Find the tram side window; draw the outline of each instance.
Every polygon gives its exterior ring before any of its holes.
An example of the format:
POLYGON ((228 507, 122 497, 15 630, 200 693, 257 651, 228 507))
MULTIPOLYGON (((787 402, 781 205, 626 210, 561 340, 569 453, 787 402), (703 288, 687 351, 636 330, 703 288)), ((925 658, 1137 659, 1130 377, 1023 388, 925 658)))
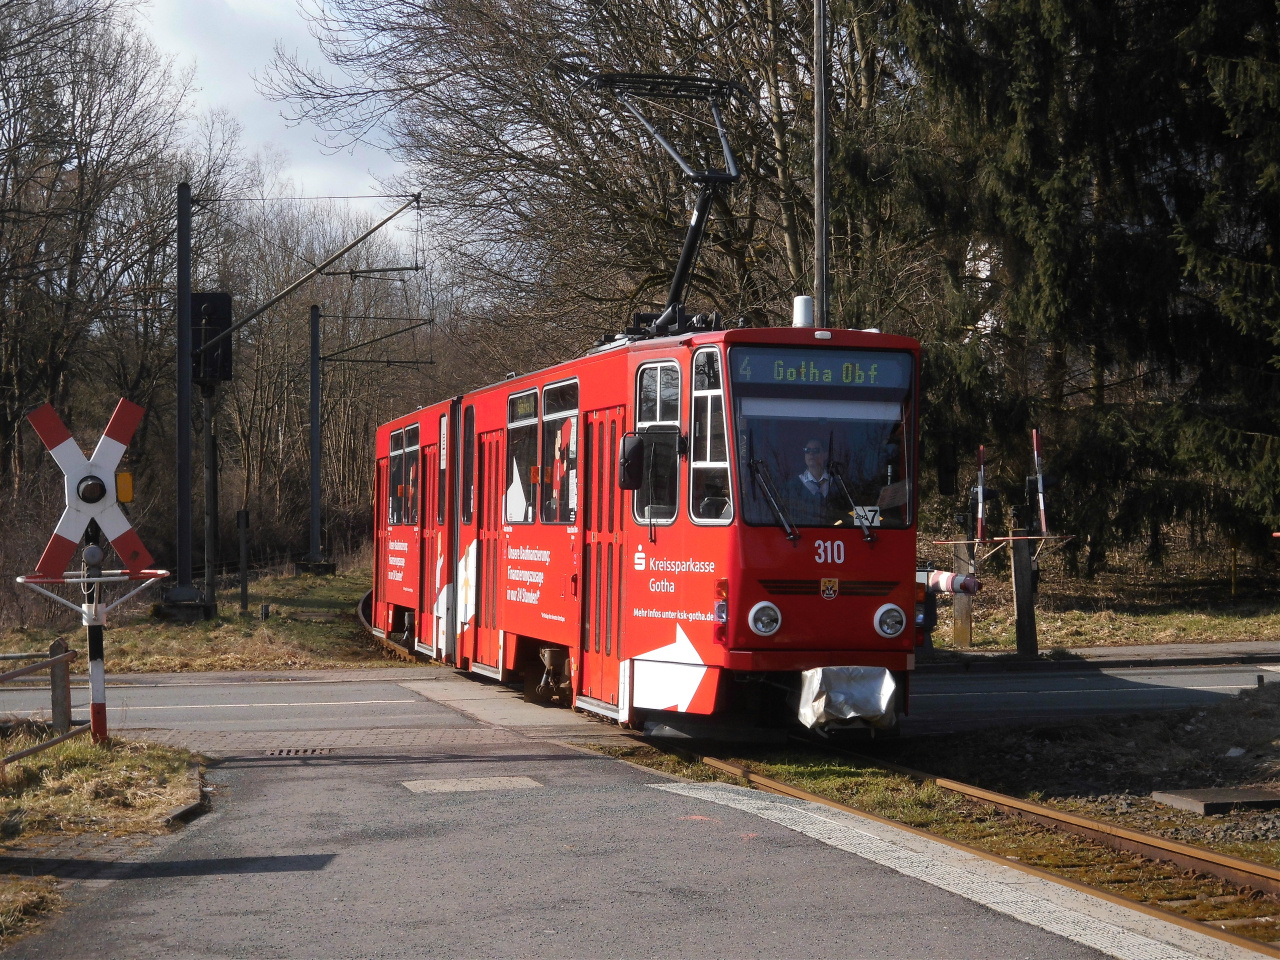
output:
POLYGON ((388 521, 388 525, 399 525, 403 523, 404 445, 404 431, 396 431, 391 434, 390 443, 390 463, 388 521))
POLYGON ((401 522, 406 525, 414 525, 418 523, 419 511, 419 477, 420 473, 419 442, 419 426, 413 425, 405 429, 404 436, 403 473, 404 477, 401 504, 402 517, 401 522))
POLYGON ((643 435, 645 452, 644 471, 640 487, 633 496, 633 516, 639 522, 669 522, 675 519, 678 508, 678 481, 680 394, 680 372, 677 364, 671 362, 644 366, 637 372, 637 432, 643 435))
POLYGON ((542 472, 542 497, 541 518, 544 523, 573 523, 577 517, 578 479, 578 409, 578 383, 571 382, 545 387, 543 393, 542 472))
POLYGON ((509 397, 508 405, 507 454, 507 471, 504 515, 507 523, 532 523, 535 518, 535 506, 538 502, 538 394, 535 390, 509 397))
POLYGON ((436 522, 438 526, 443 527, 446 519, 447 491, 447 469, 448 457, 447 444, 448 426, 447 415, 441 415, 439 421, 438 471, 437 494, 437 511, 436 522))
MULTIPOLYGON (((464 412, 463 420, 462 482, 461 505, 461 522, 468 525, 472 523, 474 517, 476 449, 474 406, 467 406, 464 412)), ((444 458, 442 452, 442 463, 444 458)))
POLYGON ((698 352, 694 357, 691 423, 692 445, 690 460, 690 513, 695 522, 709 523, 728 522, 732 515, 732 503, 724 410, 724 400, 718 350, 713 348, 698 352))

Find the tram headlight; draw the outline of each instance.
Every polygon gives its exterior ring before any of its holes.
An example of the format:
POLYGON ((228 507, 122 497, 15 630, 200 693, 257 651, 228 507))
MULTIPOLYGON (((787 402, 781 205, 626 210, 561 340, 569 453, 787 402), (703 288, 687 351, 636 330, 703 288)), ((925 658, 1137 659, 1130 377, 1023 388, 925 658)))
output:
POLYGON ((767 601, 762 601, 753 606, 748 617, 748 623, 751 630, 756 634, 763 637, 771 636, 777 632, 781 624, 781 614, 776 605, 767 601))
POLYGON ((907 623, 907 616, 900 607, 895 604, 890 603, 882 605, 876 612, 873 621, 876 632, 882 637, 891 639, 896 637, 902 633, 907 623))

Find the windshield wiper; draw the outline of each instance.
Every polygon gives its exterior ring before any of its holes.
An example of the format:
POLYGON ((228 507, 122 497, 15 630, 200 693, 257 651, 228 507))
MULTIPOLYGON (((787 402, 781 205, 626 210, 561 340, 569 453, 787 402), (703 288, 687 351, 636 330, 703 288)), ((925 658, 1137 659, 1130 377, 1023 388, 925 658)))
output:
POLYGON ((864 513, 859 512, 844 481, 842 464, 832 461, 828 465, 828 472, 836 481, 844 495, 848 504, 852 509, 850 514, 861 528, 866 542, 874 542, 877 538, 864 513))
POLYGON ((777 492, 771 477, 763 460, 751 459, 750 466, 753 476, 762 488, 766 500, 780 525, 784 529, 787 539, 793 541, 799 539, 799 534, 781 503, 781 499, 777 492))

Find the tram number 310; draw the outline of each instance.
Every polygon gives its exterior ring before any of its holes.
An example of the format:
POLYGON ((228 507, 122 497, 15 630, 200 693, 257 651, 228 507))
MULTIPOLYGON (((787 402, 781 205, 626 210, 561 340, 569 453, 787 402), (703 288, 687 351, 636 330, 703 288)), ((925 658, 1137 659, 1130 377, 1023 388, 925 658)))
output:
POLYGON ((815 540, 816 551, 815 562, 820 563, 829 563, 842 564, 845 559, 845 543, 840 540, 815 540))

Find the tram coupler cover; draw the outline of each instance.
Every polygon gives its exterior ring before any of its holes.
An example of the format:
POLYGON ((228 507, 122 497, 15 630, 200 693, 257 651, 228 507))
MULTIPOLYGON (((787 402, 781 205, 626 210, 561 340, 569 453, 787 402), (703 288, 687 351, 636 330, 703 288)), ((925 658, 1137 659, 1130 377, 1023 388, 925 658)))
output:
POLYGON ((798 718, 809 729, 834 729, 854 727, 864 723, 875 728, 886 729, 893 727, 897 720, 894 707, 896 686, 891 672, 884 667, 861 666, 830 666, 802 670, 798 718))

